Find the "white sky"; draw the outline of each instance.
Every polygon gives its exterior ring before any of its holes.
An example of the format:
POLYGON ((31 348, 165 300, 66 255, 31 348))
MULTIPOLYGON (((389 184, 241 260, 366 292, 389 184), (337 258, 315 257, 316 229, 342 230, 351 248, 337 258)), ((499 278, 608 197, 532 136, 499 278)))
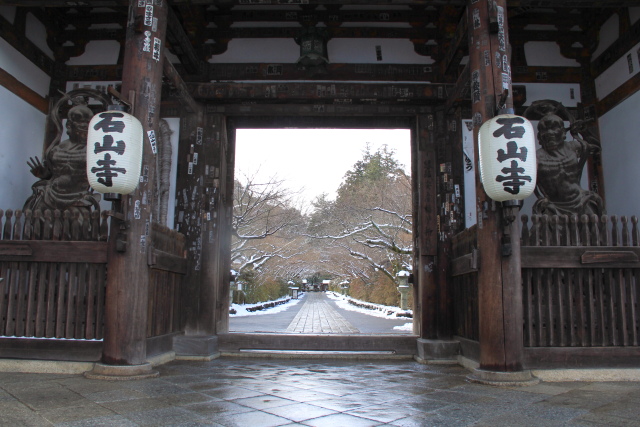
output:
POLYGON ((286 180, 286 186, 293 190, 303 189, 303 197, 308 205, 317 195, 328 193, 330 199, 335 199, 336 192, 346 172, 360 159, 367 143, 371 146, 372 153, 385 144, 395 151, 394 157, 403 165, 406 172, 410 174, 411 157, 410 152, 410 130, 406 129, 389 130, 381 129, 238 129, 236 135, 236 178, 243 182, 245 176, 253 176, 255 171, 259 171, 254 182, 264 182, 275 175, 280 179, 286 180))

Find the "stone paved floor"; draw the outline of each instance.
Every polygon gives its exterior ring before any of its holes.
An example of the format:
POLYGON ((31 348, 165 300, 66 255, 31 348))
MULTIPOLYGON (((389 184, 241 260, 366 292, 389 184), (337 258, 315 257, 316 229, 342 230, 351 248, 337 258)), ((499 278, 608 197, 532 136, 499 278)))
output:
POLYGON ((500 388, 469 383, 466 379, 468 372, 459 366, 439 365, 423 365, 410 361, 339 361, 220 358, 209 362, 175 361, 159 367, 160 378, 135 381, 110 381, 90 380, 78 375, 57 375, 0 373, 0 426, 237 426, 248 427, 301 425, 306 426, 523 426, 636 426, 640 424, 640 384, 627 382, 605 383, 574 382, 568 383, 544 383, 524 388, 500 388))
POLYGON ((303 333, 326 334, 328 333, 341 334, 360 333, 358 329, 344 318, 341 314, 329 305, 326 300, 326 294, 313 292, 308 294, 302 307, 288 327, 286 332, 293 333, 303 333))

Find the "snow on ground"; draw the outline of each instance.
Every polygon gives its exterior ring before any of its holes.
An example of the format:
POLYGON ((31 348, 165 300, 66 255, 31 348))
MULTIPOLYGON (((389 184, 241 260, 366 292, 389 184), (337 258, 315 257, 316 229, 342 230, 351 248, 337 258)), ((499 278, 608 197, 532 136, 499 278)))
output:
POLYGON ((335 301, 338 306, 344 310, 355 311, 378 317, 397 319, 396 313, 403 313, 407 312, 411 313, 411 310, 403 310, 398 307, 388 306, 376 304, 359 300, 333 292, 326 292, 327 296, 335 301), (365 304, 369 306, 375 306, 377 309, 368 309, 363 307, 359 307, 349 303, 350 300, 360 304, 365 304))
MULTIPOLYGON (((397 307, 375 304, 359 300, 332 292, 327 292, 326 295, 335 301, 338 306, 344 310, 355 311, 365 314, 390 319, 396 319, 400 318, 395 313, 402 312, 412 312, 409 310, 402 310, 401 308, 397 307), (370 309, 362 307, 359 307, 350 303, 349 300, 353 301, 360 304, 364 304, 377 307, 377 309, 370 309)), ((409 332, 413 330, 413 322, 408 322, 401 326, 395 326, 393 330, 409 331, 409 332)))
MULTIPOLYGON (((236 310, 236 314, 230 314, 230 317, 237 317, 258 315, 265 314, 271 314, 280 312, 285 310, 301 301, 300 299, 290 299, 289 301, 264 310, 249 311, 246 309, 261 305, 269 303, 267 302, 263 302, 255 304, 231 304, 230 309, 236 310)), ((276 301, 286 300, 288 297, 286 298, 282 298, 276 301)), ((300 293, 299 298, 304 294, 300 293)))

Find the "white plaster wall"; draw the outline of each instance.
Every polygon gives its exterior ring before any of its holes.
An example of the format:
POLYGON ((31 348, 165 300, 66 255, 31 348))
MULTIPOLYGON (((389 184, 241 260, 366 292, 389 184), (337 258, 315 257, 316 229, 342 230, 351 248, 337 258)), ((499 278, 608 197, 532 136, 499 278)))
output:
POLYGON ((50 83, 50 77, 43 71, 32 63, 10 45, 3 39, 0 38, 0 67, 10 74, 19 81, 42 96, 47 96, 50 83))
POLYGON ((537 42, 527 42, 524 47, 527 63, 530 66, 555 66, 578 67, 581 65, 576 60, 567 58, 561 55, 560 50, 560 46, 554 42, 537 42))
POLYGON ((640 55, 640 43, 637 43, 632 49, 628 51, 610 67, 597 77, 595 81, 597 97, 601 100, 612 92, 640 71, 640 65, 639 61, 640 55))
POLYGON ((640 189, 638 185, 640 181, 640 168, 637 161, 640 157, 640 148, 638 126, 638 111, 640 111, 640 92, 632 96, 600 118, 600 131, 602 143, 602 161, 607 209, 609 215, 640 215, 640 189))
POLYGON ((24 202, 32 194, 31 185, 38 180, 30 172, 26 162, 30 157, 37 156, 42 159, 43 136, 45 131, 45 115, 4 88, 0 86, 0 148, 0 183, 0 209, 22 209, 24 202))
POLYGON ((99 40, 95 41, 91 41, 86 45, 84 53, 79 56, 71 58, 65 63, 68 65, 101 65, 116 64, 119 53, 120 45, 117 41, 109 40, 99 40))
MULTIPOLYGON (((0 209, 22 209, 25 200, 31 193, 31 185, 37 180, 30 172, 26 161, 33 156, 42 157, 42 151, 46 120, 45 115, 3 87, 0 88, 0 155, 0 209)), ((42 96, 47 95, 50 79, 46 74, 26 59, 5 41, 0 39, 0 67, 9 73, 21 82, 42 96)))
POLYGON ((53 59, 54 57, 53 51, 50 48, 47 43, 47 36, 46 27, 37 19, 29 12, 26 17, 26 32, 27 38, 31 41, 43 52, 50 58, 53 59))
POLYGON ((521 85, 526 87, 526 95, 527 99, 523 106, 528 106, 537 100, 550 99, 560 102, 566 107, 573 108, 581 101, 580 86, 579 84, 556 84, 534 83, 513 83, 517 85, 521 85))
POLYGON ((619 36, 619 16, 616 14, 614 14, 604 23, 600 30, 598 47, 597 47, 592 56, 593 60, 601 54, 616 41, 619 36))

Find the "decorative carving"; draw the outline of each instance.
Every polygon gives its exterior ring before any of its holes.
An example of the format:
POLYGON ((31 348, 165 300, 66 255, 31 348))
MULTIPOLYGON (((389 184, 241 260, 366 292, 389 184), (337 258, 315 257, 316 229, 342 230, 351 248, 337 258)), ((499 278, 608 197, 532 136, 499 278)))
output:
POLYGON ((588 158, 591 154, 600 150, 600 143, 596 137, 591 134, 584 121, 575 119, 560 102, 549 100, 541 100, 533 103, 525 112, 524 116, 530 120, 539 120, 538 127, 538 141, 542 147, 537 150, 538 172, 537 184, 535 192, 538 198, 532 209, 534 214, 546 215, 572 215, 595 214, 601 216, 604 212, 604 203, 601 197, 594 192, 585 190, 580 186, 580 182, 584 166, 588 158), (574 139, 570 141, 566 140, 566 132, 570 132, 574 139), (570 126, 567 130, 564 126, 564 121, 570 121, 570 126))
POLYGON ((45 152, 43 162, 36 156, 30 159, 27 163, 31 169, 31 173, 39 179, 32 187, 33 193, 25 202, 24 209, 37 210, 69 210, 78 212, 90 210, 92 205, 98 207, 100 196, 93 193, 89 186, 86 174, 86 152, 88 124, 94 114, 87 104, 87 98, 94 98, 101 102, 104 110, 110 101, 105 94, 92 89, 77 89, 67 93, 56 103, 52 111, 52 119, 58 131, 57 135, 45 152), (69 138, 61 142, 62 126, 61 111, 69 107, 69 101, 72 105, 68 112, 66 127, 69 138))

